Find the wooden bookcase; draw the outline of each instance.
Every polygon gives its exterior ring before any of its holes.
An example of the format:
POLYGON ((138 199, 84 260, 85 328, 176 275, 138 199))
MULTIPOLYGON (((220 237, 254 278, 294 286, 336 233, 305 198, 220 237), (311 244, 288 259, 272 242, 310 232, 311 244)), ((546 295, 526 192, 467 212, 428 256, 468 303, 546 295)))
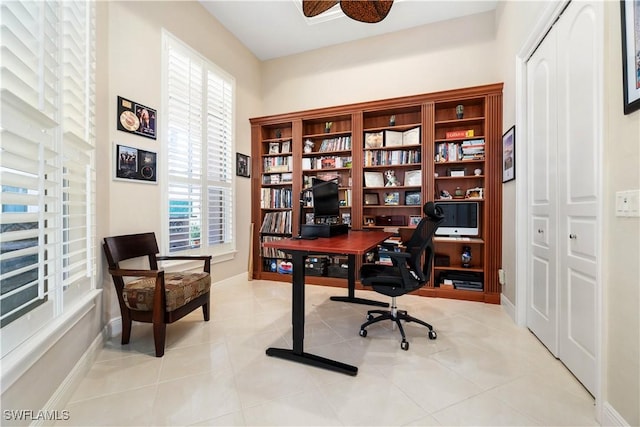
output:
MULTIPOLYGON (((435 253, 449 260, 448 265, 433 266, 430 283, 415 293, 421 295, 500 303, 498 272, 501 263, 502 203, 501 135, 502 127, 502 83, 488 85, 255 118, 250 120, 252 128, 252 166, 253 278, 288 281, 286 254, 268 252, 260 245, 265 239, 288 238, 298 234, 300 218, 306 222, 312 211, 304 196, 304 190, 313 177, 324 179, 339 178, 341 216, 355 230, 370 228, 394 229, 411 225, 422 213, 422 204, 428 200, 441 201, 443 194, 450 193, 452 202, 473 200, 478 203, 480 215, 479 235, 467 238, 436 237, 435 253), (457 272, 472 273, 483 279, 483 290, 441 288, 440 278, 457 272), (472 265, 462 266, 461 253, 468 246, 472 254, 472 265), (275 220, 279 227, 263 227, 269 220, 275 220), (462 117, 457 116, 460 105, 463 110, 462 117), (387 185, 389 171, 393 185, 387 185)), ((347 283, 340 268, 344 260, 338 257, 327 260, 332 267, 327 276, 306 276, 307 283, 344 287, 347 283)))

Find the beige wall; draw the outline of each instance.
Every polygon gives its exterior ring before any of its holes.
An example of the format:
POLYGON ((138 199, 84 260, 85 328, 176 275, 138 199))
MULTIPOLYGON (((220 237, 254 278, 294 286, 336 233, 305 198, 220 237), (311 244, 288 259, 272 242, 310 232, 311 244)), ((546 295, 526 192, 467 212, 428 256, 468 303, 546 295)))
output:
POLYGON ((381 99, 498 82, 499 74, 495 66, 496 46, 494 30, 494 12, 482 14, 420 27, 401 32, 348 43, 265 62, 262 69, 263 89, 262 97, 264 114, 268 115, 343 104, 381 99))
POLYGON ((620 6, 617 2, 605 2, 605 43, 604 90, 607 95, 605 100, 604 169, 604 200, 606 204, 604 215, 604 275, 606 336, 605 349, 606 370, 605 393, 606 399, 630 425, 640 425, 640 242, 640 219, 616 217, 614 211, 616 191, 640 189, 640 110, 628 115, 623 114, 620 6))
MULTIPOLYGON (((180 1, 120 1, 108 2, 109 16, 108 40, 109 72, 108 122, 114 124, 98 138, 99 149, 109 167, 98 188, 99 196, 108 200, 103 211, 97 214, 107 216, 108 226, 99 237, 153 230, 159 238, 163 232, 161 209, 163 200, 162 186, 111 180, 113 142, 158 152, 160 162, 164 159, 162 126, 161 49, 161 30, 164 28, 236 78, 236 151, 250 154, 250 136, 249 117, 260 114, 260 64, 256 57, 210 15, 197 1, 180 1), (116 96, 128 98, 158 110, 159 121, 158 138, 154 140, 116 130, 116 96)), ((236 178, 237 205, 234 211, 236 224, 237 254, 233 260, 212 266, 214 283, 246 271, 249 249, 250 199, 240 196, 250 192, 250 179, 236 178)), ((103 275, 108 308, 107 319, 120 317, 109 275, 103 275)))

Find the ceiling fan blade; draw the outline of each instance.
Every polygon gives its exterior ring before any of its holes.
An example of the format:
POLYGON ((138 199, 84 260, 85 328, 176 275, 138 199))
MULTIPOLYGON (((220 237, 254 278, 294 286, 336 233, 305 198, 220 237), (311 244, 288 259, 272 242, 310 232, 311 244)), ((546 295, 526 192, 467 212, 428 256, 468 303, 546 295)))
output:
POLYGON ((393 0, 342 0, 340 3, 341 8, 344 13, 351 18, 358 21, 368 23, 376 23, 382 21, 388 14, 393 4, 393 0))
POLYGON ((302 4, 303 12, 306 17, 313 17, 318 15, 324 12, 332 7, 338 3, 338 0, 302 0, 302 4))

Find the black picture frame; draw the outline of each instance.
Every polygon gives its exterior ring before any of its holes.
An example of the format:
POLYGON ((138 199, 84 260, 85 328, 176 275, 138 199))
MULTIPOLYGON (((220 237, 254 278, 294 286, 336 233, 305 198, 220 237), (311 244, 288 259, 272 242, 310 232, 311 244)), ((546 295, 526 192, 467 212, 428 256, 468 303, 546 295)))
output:
POLYGON ((141 136, 156 140, 157 116, 157 111, 149 107, 119 96, 117 98, 117 129, 121 131, 141 136))
POLYGON ((379 205, 379 195, 376 193, 365 193, 364 196, 364 205, 379 205))
POLYGON ((511 181, 515 179, 515 125, 514 125, 502 135, 502 150, 503 156, 502 161, 503 183, 511 181))
POLYGON ((251 160, 250 156, 240 153, 236 153, 236 176, 250 178, 251 164, 250 160, 251 160))
POLYGON ((114 179, 122 181, 137 181, 142 183, 157 184, 157 153, 115 143, 114 146, 114 179))
POLYGON ((640 109, 640 10, 637 6, 634 14, 634 0, 620 0, 621 12, 622 46, 623 74, 623 85, 624 103, 623 107, 625 116, 639 109, 640 109), (636 50, 634 53, 634 46, 636 50))
POLYGON ((419 191, 406 191, 405 194, 405 205, 410 206, 421 205, 421 192, 419 191))

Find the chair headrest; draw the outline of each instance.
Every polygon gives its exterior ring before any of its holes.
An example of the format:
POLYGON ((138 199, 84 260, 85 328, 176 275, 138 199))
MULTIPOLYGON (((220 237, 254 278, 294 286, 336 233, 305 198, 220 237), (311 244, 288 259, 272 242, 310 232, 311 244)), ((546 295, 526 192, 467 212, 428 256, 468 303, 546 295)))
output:
POLYGON ((431 201, 428 201, 423 207, 423 211, 426 216, 433 220, 439 220, 443 218, 444 214, 441 208, 431 201))

